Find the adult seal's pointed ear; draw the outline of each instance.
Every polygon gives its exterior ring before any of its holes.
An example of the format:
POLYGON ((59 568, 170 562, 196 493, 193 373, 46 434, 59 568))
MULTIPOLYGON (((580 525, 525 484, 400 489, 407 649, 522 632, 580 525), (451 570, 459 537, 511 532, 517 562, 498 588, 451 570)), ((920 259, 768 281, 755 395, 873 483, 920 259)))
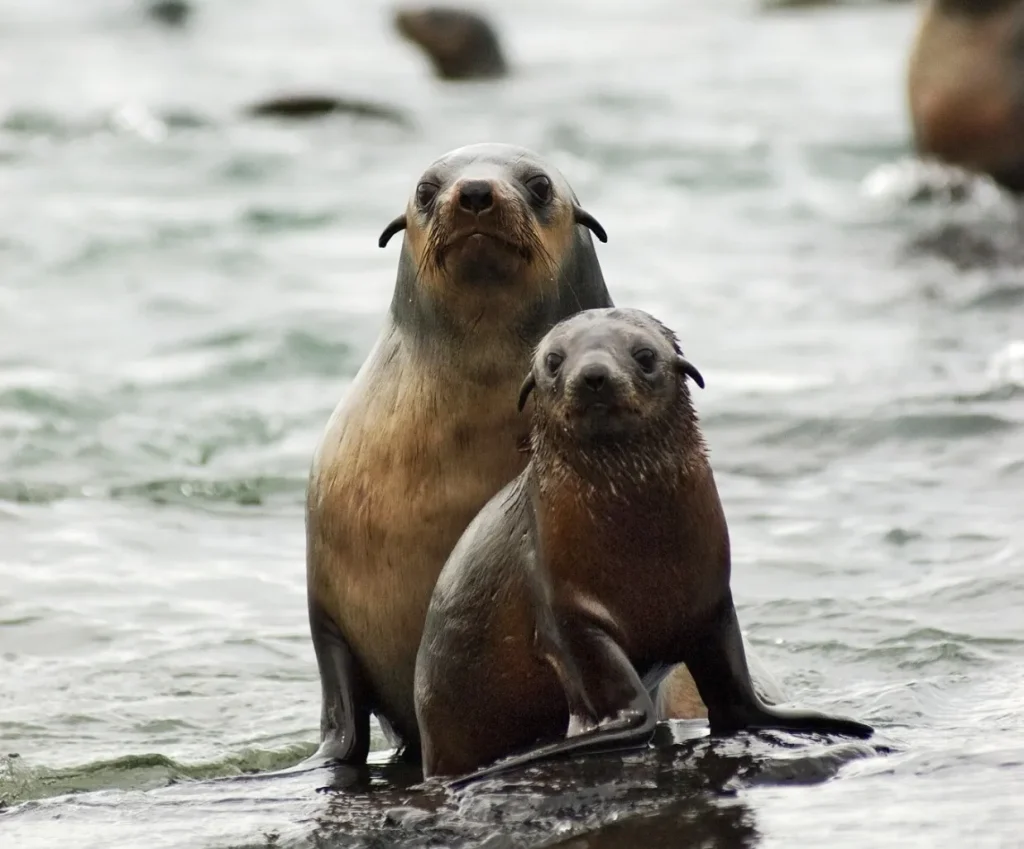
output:
POLYGON ((585 226, 593 232, 602 243, 607 243, 607 235, 602 225, 590 214, 581 208, 577 206, 574 209, 574 218, 576 223, 585 226))
POLYGON ((520 389, 517 408, 520 413, 524 408, 529 396, 536 386, 536 380, 532 371, 527 376, 520 389))
POLYGON ((407 225, 406 215, 403 213, 390 222, 379 237, 378 243, 380 248, 385 248, 392 236, 406 229, 407 225))
POLYGON ((705 383, 701 374, 697 368, 684 357, 680 355, 676 361, 676 369, 679 374, 688 375, 701 389, 705 388, 705 383))

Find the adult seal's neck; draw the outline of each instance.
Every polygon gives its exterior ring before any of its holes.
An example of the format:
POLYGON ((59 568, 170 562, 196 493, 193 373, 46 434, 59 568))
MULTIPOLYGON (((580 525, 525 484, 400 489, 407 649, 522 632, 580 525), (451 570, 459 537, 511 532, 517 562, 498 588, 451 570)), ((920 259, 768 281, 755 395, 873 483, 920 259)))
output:
MULTIPOLYGON (((417 267, 403 247, 390 311, 391 321, 405 339, 410 340, 423 352, 448 352, 461 349, 467 357, 480 356, 482 346, 489 348, 522 348, 528 353, 537 340, 559 317, 559 300, 554 286, 550 292, 531 291, 523 295, 523 301, 516 301, 512 315, 507 305, 515 300, 509 296, 517 285, 514 280, 507 284, 508 292, 494 291, 490 300, 485 292, 480 299, 480 309, 470 315, 458 292, 452 292, 449 299, 435 290, 419 284, 417 267)), ((451 286, 471 285, 452 281, 451 286)))
POLYGON ((449 351, 470 343, 475 351, 481 341, 490 346, 531 350, 545 333, 560 320, 580 311, 612 305, 589 234, 576 234, 571 248, 548 283, 542 286, 530 286, 521 291, 521 283, 516 281, 495 285, 491 299, 475 314, 468 317, 456 291, 450 301, 430 287, 421 285, 417 265, 404 241, 399 262, 395 288, 390 308, 390 318, 403 337, 414 341, 419 348, 449 351))

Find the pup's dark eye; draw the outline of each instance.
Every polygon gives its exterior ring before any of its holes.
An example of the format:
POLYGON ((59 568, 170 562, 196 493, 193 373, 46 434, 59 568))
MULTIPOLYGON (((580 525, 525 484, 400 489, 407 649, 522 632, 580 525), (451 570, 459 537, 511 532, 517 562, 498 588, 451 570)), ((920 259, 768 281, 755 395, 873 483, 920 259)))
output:
POLYGON ((418 184, 416 191, 416 199, 419 206, 424 209, 430 206, 439 191, 439 186, 429 182, 422 182, 418 184))
POLYGON ((633 353, 634 358, 639 365, 642 371, 648 374, 653 373, 656 362, 656 357, 653 351, 649 349, 641 349, 633 353))
POLYGON ((550 202, 552 195, 552 184, 548 177, 541 175, 530 178, 526 183, 527 187, 538 202, 544 204, 550 202))
POLYGON ((550 374, 554 375, 558 370, 564 359, 562 356, 556 353, 549 353, 545 359, 545 364, 550 374))

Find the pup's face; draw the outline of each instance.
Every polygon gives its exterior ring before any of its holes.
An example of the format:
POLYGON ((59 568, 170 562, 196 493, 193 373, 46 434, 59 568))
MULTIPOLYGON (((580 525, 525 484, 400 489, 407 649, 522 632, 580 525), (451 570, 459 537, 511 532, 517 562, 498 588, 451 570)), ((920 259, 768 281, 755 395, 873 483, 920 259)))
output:
POLYGON ((520 399, 521 409, 531 391, 535 391, 537 410, 542 417, 582 441, 624 438, 644 433, 673 413, 680 393, 687 393, 684 379, 688 376, 703 387, 703 380, 696 368, 682 357, 669 331, 647 314, 639 310, 609 309, 585 311, 555 326, 538 346, 530 376, 524 383, 520 399))

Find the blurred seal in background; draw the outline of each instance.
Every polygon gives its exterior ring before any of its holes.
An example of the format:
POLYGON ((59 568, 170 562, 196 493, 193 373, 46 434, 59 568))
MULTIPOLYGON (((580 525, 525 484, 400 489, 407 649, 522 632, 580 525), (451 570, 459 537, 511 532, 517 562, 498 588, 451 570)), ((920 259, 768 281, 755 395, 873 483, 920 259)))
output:
POLYGON ((420 47, 431 61, 435 74, 444 80, 466 80, 504 77, 508 72, 508 66, 496 31, 488 21, 478 14, 460 9, 443 7, 400 7, 394 14, 393 22, 396 29, 404 38, 420 47))
POLYGON ((926 0, 910 56, 908 76, 909 103, 916 149, 922 155, 988 175, 1012 191, 1024 190, 1024 3, 1019 0, 926 0))

